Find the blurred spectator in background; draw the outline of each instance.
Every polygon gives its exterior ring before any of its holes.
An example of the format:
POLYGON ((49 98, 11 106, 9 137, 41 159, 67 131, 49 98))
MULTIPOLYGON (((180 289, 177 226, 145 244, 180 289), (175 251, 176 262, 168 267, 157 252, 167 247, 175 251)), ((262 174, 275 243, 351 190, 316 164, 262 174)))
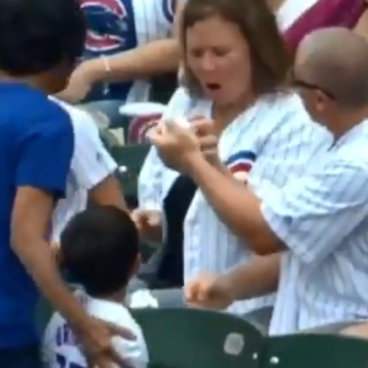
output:
POLYGON ((104 112, 109 118, 112 125, 116 125, 119 120, 118 108, 123 102, 148 101, 151 86, 150 78, 156 75, 177 71, 180 54, 177 41, 174 36, 174 26, 175 12, 182 7, 181 0, 153 0, 149 1, 135 0, 79 0, 85 15, 88 28, 84 56, 72 75, 67 89, 58 95, 59 98, 72 103, 91 102, 90 107, 104 112))
POLYGON ((279 28, 281 31, 288 46, 294 51, 303 37, 312 31, 321 28, 338 26, 350 29, 356 28, 358 33, 363 33, 368 37, 366 2, 362 0, 268 0, 268 4, 275 13, 277 18, 279 28))

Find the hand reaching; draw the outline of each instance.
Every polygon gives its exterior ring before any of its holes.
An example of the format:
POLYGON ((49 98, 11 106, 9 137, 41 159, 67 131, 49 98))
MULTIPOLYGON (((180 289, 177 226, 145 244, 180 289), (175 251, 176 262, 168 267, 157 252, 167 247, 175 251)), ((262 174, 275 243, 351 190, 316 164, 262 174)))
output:
POLYGON ((231 292, 231 288, 223 277, 209 274, 203 274, 185 285, 184 290, 186 301, 188 305, 219 310, 224 309, 234 302, 234 299, 231 292))
POLYGON ((156 148, 161 159, 167 167, 183 173, 188 173, 192 162, 192 161, 202 157, 199 142, 193 130, 189 128, 185 128, 174 122, 163 122, 149 132, 149 139, 156 148))
POLYGON ((149 241, 160 241, 161 236, 162 232, 161 215, 161 211, 152 211, 136 209, 132 212, 131 216, 137 227, 141 236, 142 240, 149 241))
POLYGON ((95 63, 103 63, 99 58, 96 59, 88 60, 81 63, 73 72, 69 80, 68 85, 65 90, 56 95, 57 98, 66 102, 73 104, 77 103, 84 99, 90 91, 93 85, 97 81, 96 76, 93 68, 94 68, 95 63))
POLYGON ((204 156, 208 162, 215 166, 220 166, 222 165, 218 155, 218 136, 216 133, 214 123, 203 118, 200 119, 195 119, 191 122, 195 133, 198 139, 201 151, 204 156))

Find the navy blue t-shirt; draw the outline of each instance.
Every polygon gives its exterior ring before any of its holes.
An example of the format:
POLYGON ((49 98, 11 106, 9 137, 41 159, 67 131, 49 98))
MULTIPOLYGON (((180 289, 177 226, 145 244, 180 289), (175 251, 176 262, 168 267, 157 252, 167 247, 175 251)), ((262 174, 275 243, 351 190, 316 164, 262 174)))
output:
POLYGON ((57 199, 63 196, 66 186, 66 181, 69 170, 74 147, 74 141, 73 128, 68 114, 55 103, 49 100, 44 94, 25 85, 16 83, 0 83, 0 238, 0 349, 6 347, 19 347, 36 342, 37 337, 34 322, 35 309, 38 298, 38 293, 34 283, 17 257, 12 250, 10 244, 10 234, 11 214, 17 188, 24 186, 40 189, 49 193, 57 199))

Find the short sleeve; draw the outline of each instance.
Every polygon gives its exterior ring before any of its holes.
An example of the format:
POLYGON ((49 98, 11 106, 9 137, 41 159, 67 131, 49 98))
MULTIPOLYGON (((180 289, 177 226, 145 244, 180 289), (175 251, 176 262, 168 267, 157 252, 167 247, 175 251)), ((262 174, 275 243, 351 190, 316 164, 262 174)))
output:
POLYGON ((42 113, 35 114, 29 123, 29 127, 20 134, 20 138, 17 143, 16 180, 15 185, 18 187, 26 186, 35 188, 49 193, 57 198, 63 197, 65 193, 67 177, 70 169, 74 146, 74 136, 71 122, 68 114, 52 102, 48 101, 38 108, 42 113))
POLYGON ((291 178, 299 177, 309 168, 310 162, 316 158, 319 154, 326 152, 331 143, 331 137, 323 128, 314 123, 306 112, 302 104, 297 96, 291 96, 279 100, 277 104, 267 111, 266 108, 261 124, 257 123, 261 126, 260 141, 258 145, 258 156, 252 169, 254 175, 250 179, 262 181, 267 179, 272 183, 277 183, 277 187, 283 187, 291 178))
POLYGON ((117 164, 105 148, 100 138, 97 126, 90 116, 86 113, 82 111, 73 111, 72 115, 75 134, 75 148, 72 163, 72 170, 79 187, 89 190, 91 189, 100 183, 107 177, 115 172, 117 168, 117 164))
POLYGON ((299 179, 294 180, 275 196, 269 197, 261 203, 261 210, 266 221, 275 234, 283 241, 287 248, 305 263, 318 263, 333 252, 361 223, 368 213, 368 174, 367 169, 355 163, 340 159, 331 161, 314 172, 299 179))

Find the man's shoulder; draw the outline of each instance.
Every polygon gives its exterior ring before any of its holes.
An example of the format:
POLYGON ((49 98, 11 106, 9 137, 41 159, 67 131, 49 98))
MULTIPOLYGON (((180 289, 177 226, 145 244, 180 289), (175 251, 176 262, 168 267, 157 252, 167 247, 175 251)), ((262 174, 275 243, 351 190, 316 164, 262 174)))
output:
POLYGON ((25 137, 40 134, 38 133, 57 135, 61 133, 70 132, 72 131, 70 118, 68 114, 58 105, 49 100, 42 92, 32 90, 28 91, 23 89, 15 94, 11 100, 7 102, 2 100, 2 107, 0 107, 0 112, 3 117, 8 116, 10 121, 12 121, 12 129, 19 131, 21 136, 25 137))
POLYGON ((274 94, 275 95, 266 96, 260 100, 262 103, 265 110, 269 110, 276 114, 276 113, 281 117, 295 116, 299 116, 301 118, 298 120, 307 121, 307 122, 312 121, 310 116, 307 112, 301 99, 296 93, 288 91, 290 92, 282 92, 274 94))
POLYGON ((320 141, 328 143, 331 141, 331 136, 324 127, 314 121, 307 111, 299 95, 293 92, 278 94, 269 104, 269 116, 273 116, 274 127, 278 129, 281 127, 284 135, 292 134, 296 134, 301 137, 310 136, 310 139, 316 141, 320 141))
POLYGON ((2 102, 0 106, 1 109, 11 109, 20 113, 25 113, 29 112, 22 109, 26 106, 30 111, 37 110, 38 105, 40 105, 52 107, 52 105, 45 94, 41 91, 30 87, 25 84, 17 83, 5 83, 0 86, 0 97, 2 102))
POLYGON ((23 121, 30 126, 29 122, 44 121, 48 121, 54 117, 58 120, 67 120, 68 116, 62 108, 47 98, 47 96, 40 91, 24 86, 13 86, 13 88, 4 89, 0 89, 0 98, 2 102, 0 105, 0 110, 2 115, 8 115, 23 121), (19 119, 24 116, 27 119, 19 119))

